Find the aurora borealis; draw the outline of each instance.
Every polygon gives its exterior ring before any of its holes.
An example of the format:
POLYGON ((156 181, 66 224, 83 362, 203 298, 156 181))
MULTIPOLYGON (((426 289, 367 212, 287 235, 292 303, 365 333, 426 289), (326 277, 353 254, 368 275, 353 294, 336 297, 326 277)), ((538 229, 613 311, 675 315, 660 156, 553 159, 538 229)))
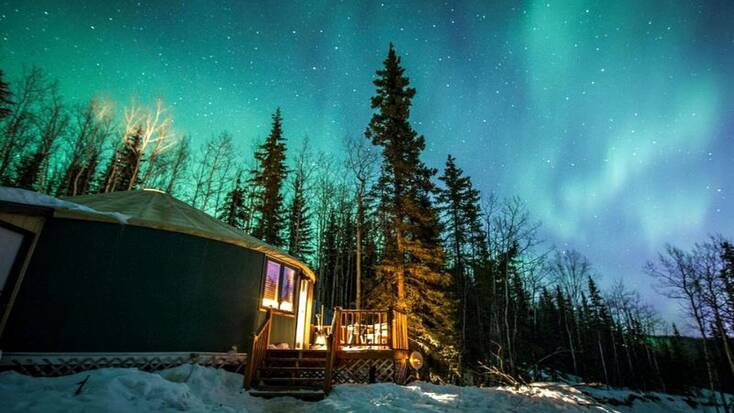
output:
POLYGON ((655 294, 641 267, 668 242, 687 247, 714 231, 734 237, 733 203, 728 194, 734 165, 734 2, 687 2, 637 1, 597 2, 556 1, 439 3, 435 2, 218 2, 94 2, 45 0, 0 2, 0 66, 12 81, 29 65, 38 65, 60 80, 63 95, 74 103, 101 94, 123 104, 133 95, 146 102, 159 96, 174 107, 176 128, 191 136, 196 145, 222 129, 232 132, 244 152, 266 134, 272 111, 281 106, 285 120, 285 132, 293 148, 307 135, 317 149, 339 154, 344 135, 361 135, 369 120, 373 72, 380 67, 390 41, 394 42, 417 92, 412 116, 415 127, 427 140, 426 162, 440 168, 450 152, 483 193, 521 197, 543 225, 543 238, 560 249, 574 248, 587 255, 606 283, 621 277, 670 318, 675 305, 655 294))

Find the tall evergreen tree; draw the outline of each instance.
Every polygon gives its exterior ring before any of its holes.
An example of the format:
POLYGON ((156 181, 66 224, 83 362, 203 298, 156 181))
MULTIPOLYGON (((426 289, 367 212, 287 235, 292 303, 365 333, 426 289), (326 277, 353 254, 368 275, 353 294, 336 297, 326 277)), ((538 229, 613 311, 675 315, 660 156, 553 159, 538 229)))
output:
POLYGON ((245 199, 244 190, 242 187, 240 174, 238 174, 234 185, 227 194, 223 205, 219 213, 218 218, 227 224, 234 227, 242 229, 246 219, 245 204, 244 206, 245 199))
POLYGON ((49 91, 48 100, 40 112, 42 119, 38 132, 38 138, 33 149, 22 157, 16 169, 16 180, 15 185, 21 188, 36 190, 43 190, 43 185, 39 182, 49 166, 49 159, 56 143, 66 129, 69 119, 58 92, 58 85, 54 82, 49 91))
POLYGON ((607 353, 610 347, 608 344, 608 333, 612 331, 611 318, 600 292, 593 279, 589 276, 588 283, 589 298, 586 311, 587 315, 586 325, 592 334, 596 349, 588 354, 595 354, 593 365, 601 367, 602 377, 605 383, 610 383, 610 377, 607 360, 607 353))
POLYGON ((11 99, 12 93, 10 90, 9 84, 4 80, 2 70, 0 70, 0 119, 6 118, 11 114, 12 110, 13 101, 11 99))
POLYGON ((118 183, 118 190, 124 191, 134 189, 140 185, 140 174, 137 173, 137 169, 142 162, 142 150, 141 146, 142 136, 142 131, 139 127, 134 134, 129 138, 123 148, 121 155, 121 165, 118 183))
POLYGON ((103 177, 103 182, 100 186, 100 192, 110 192, 131 190, 138 187, 140 175, 135 173, 136 165, 143 162, 141 145, 142 139, 142 132, 141 128, 137 128, 131 136, 126 136, 124 140, 113 154, 109 164, 103 177))
POLYGON ((457 318, 459 325, 461 351, 462 355, 466 352, 467 342, 472 340, 467 339, 467 326, 470 292, 475 284, 471 273, 483 259, 483 254, 478 253, 485 244, 480 222, 479 203, 479 192, 472 188, 471 179, 464 175, 462 170, 456 166, 455 158, 449 154, 443 174, 439 179, 444 183, 444 188, 438 191, 438 208, 442 215, 448 250, 448 267, 453 276, 454 290, 455 297, 458 301, 458 311, 457 318))
POLYGON ((382 303, 389 302, 407 310, 412 321, 412 330, 417 340, 427 347, 436 346, 446 350, 451 350, 454 306, 451 297, 444 291, 450 282, 450 276, 443 271, 444 254, 440 239, 441 229, 437 212, 430 199, 436 190, 431 180, 436 171, 424 165, 419 155, 425 148, 425 140, 412 127, 409 121, 411 101, 417 91, 409 86, 409 80, 391 43, 382 69, 377 71, 376 94, 370 102, 375 112, 366 131, 366 137, 382 148, 383 162, 376 192, 380 194, 379 207, 388 224, 383 228, 384 244, 380 262, 377 266, 377 277, 395 287, 393 293, 386 297, 381 297, 382 303))
POLYGON ((313 252, 312 242, 313 232, 310 221, 311 217, 305 194, 305 175, 297 171, 293 179, 292 188, 292 196, 288 211, 288 252, 292 255, 304 259, 313 252))
POLYGON ((726 313, 729 319, 729 323, 734 323, 734 246, 728 241, 721 242, 721 255, 722 267, 719 274, 721 280, 726 294, 726 302, 727 308, 726 313))
POLYGON ((270 134, 256 152, 255 157, 258 166, 253 172, 251 184, 257 188, 255 204, 256 223, 253 232, 254 236, 268 243, 278 246, 284 245, 282 233, 285 225, 282 186, 287 174, 285 162, 286 156, 286 145, 282 127, 282 117, 279 107, 272 117, 273 121, 270 134))

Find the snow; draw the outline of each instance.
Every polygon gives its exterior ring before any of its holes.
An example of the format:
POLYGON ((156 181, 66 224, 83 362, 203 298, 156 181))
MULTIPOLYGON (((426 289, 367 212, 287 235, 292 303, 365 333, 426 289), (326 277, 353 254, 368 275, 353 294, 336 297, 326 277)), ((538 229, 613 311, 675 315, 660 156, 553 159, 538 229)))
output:
POLYGON ((184 365, 157 373, 142 372, 136 369, 102 369, 56 378, 34 378, 13 372, 0 373, 0 405, 3 412, 222 412, 315 412, 322 413, 348 411, 353 412, 457 412, 470 411, 530 413, 539 412, 642 412, 646 413, 713 412, 715 408, 699 405, 694 409, 683 397, 657 393, 638 393, 623 389, 612 390, 584 387, 555 383, 540 383, 519 389, 504 387, 494 388, 460 387, 419 382, 406 386, 385 383, 368 385, 337 385, 326 399, 319 402, 305 402, 286 397, 267 400, 253 397, 242 389, 242 375, 196 365, 184 365), (86 378, 87 382, 76 397, 75 393, 86 378))
POLYGON ((89 207, 72 202, 59 199, 51 196, 36 192, 17 188, 6 187, 0 186, 0 201, 10 202, 19 204, 46 207, 50 208, 77 211, 88 213, 112 216, 121 223, 127 223, 129 216, 119 213, 111 213, 98 211, 89 207))

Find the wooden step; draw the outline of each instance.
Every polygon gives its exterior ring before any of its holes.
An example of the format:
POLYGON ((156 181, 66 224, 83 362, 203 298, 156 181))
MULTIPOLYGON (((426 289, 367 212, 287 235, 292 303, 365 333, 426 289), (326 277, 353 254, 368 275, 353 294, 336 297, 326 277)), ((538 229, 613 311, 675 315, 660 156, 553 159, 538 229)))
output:
POLYGON ((305 401, 319 401, 324 399, 325 395, 323 390, 310 390, 298 389, 286 390, 278 388, 277 390, 264 390, 260 389, 256 390, 252 390, 248 393, 255 397, 260 397, 268 399, 278 397, 291 397, 305 401))
POLYGON ((319 383, 323 383, 324 378, 303 377, 260 377, 260 380, 267 385, 277 385, 281 384, 286 385, 296 384, 301 385, 301 384, 308 385, 319 385, 319 383))
POLYGON ((278 372, 289 372, 310 371, 324 371, 326 367, 312 366, 265 366, 260 368, 261 371, 278 372))
POLYGON ((302 362, 321 363, 325 363, 326 360, 321 358, 314 358, 282 357, 271 357, 268 355, 265 359, 266 361, 289 362, 299 362, 304 361, 302 362))
POLYGON ((285 350, 271 349, 266 351, 267 357, 278 358, 315 358, 326 359, 327 351, 311 350, 285 350))
POLYGON ((258 391, 299 391, 297 390, 306 391, 316 391, 323 390, 323 385, 312 385, 297 384, 289 385, 285 384, 275 385, 270 385, 261 383, 251 389, 258 391))

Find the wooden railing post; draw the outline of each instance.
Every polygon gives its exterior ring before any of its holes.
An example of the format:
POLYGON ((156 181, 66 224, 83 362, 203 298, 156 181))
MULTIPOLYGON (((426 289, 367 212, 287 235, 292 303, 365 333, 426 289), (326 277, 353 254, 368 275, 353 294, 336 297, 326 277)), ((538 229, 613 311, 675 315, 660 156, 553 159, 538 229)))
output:
POLYGON ((253 379, 257 373, 257 371, 263 360, 267 351, 272 324, 272 309, 268 308, 265 321, 253 338, 253 342, 248 359, 248 363, 246 367, 246 372, 244 382, 243 384, 244 388, 249 390, 252 387, 253 379))
POLYGON ((388 342, 391 349, 395 349, 395 336, 394 332, 395 328, 394 321, 394 309, 391 305, 387 311, 388 327, 388 342))
POLYGON ((337 352, 341 342, 341 318, 342 316, 341 307, 336 307, 334 313, 332 324, 332 330, 327 343, 327 358, 324 376, 324 382, 323 387, 326 394, 330 393, 331 387, 333 370, 336 359, 337 352))

